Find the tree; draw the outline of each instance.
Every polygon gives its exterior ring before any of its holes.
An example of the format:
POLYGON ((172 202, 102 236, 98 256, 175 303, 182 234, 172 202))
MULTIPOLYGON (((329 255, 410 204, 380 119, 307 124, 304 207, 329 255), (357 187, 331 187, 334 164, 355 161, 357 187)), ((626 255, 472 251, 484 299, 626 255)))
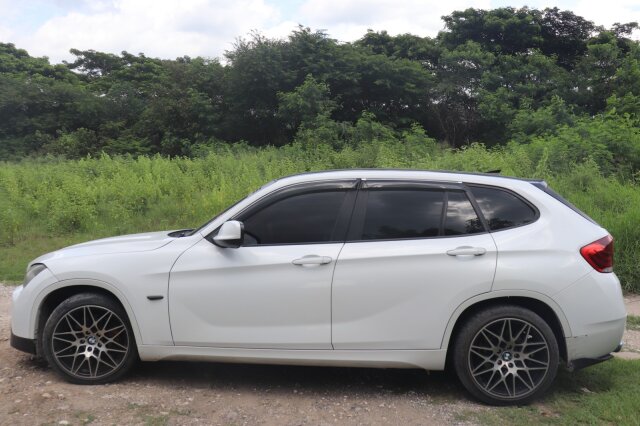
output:
POLYGON ((310 73, 306 78, 302 85, 298 86, 294 91, 285 93, 281 92, 278 93, 279 103, 278 114, 286 124, 288 130, 295 134, 299 126, 306 123, 311 123, 319 115, 328 117, 337 106, 336 102, 330 98, 330 91, 327 84, 317 82, 310 73))
POLYGON ((535 19, 535 15, 529 8, 525 7, 518 9, 508 7, 490 10, 470 9, 463 11, 458 11, 443 17, 447 31, 441 32, 438 36, 444 46, 450 49, 454 49, 470 41, 478 43, 482 49, 493 53, 512 54, 524 52, 531 48, 537 48, 543 43, 539 24, 535 19))

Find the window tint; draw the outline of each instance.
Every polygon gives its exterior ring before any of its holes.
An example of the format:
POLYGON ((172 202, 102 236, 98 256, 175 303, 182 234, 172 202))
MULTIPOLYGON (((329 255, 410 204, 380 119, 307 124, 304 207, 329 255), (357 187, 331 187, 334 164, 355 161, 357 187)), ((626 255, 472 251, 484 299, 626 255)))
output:
POLYGON ((416 238, 438 236, 440 229, 444 199, 444 191, 389 189, 387 190, 369 190, 362 236, 362 240, 416 238))
POLYGON ((448 192, 447 213, 444 228, 444 235, 458 235, 479 233, 484 231, 483 226, 465 192, 459 192, 448 192))
POLYGON ((481 187, 471 187, 471 190, 491 230, 498 230, 511 227, 518 226, 533 222, 536 218, 536 212, 527 204, 522 200, 513 194, 506 191, 495 188, 481 187))
POLYGON ((277 201, 243 220, 245 231, 245 245, 294 244, 328 242, 333 240, 333 235, 340 211, 346 197, 347 191, 326 191, 296 195, 277 201))

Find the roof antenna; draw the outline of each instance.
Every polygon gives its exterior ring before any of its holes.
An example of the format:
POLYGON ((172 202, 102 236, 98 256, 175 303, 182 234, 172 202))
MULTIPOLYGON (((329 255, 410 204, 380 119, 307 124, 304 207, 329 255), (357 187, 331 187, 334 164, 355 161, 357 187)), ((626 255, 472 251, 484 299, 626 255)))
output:
POLYGON ((501 169, 493 169, 495 170, 490 170, 485 172, 485 173, 490 174, 499 174, 501 173, 501 169))

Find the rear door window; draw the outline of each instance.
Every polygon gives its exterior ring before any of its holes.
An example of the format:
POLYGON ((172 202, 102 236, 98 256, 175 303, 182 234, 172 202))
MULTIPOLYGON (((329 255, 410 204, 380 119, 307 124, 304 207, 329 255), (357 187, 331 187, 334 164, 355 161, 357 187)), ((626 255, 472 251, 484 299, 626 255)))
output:
POLYGON ((413 239, 465 235, 486 232, 483 224, 469 199, 464 191, 435 188, 420 188, 415 185, 403 187, 393 183, 393 187, 378 187, 362 190, 359 199, 357 208, 363 211, 355 217, 349 239, 352 241, 413 239), (361 195, 364 199, 360 200, 361 195))
POLYGON ((447 194, 447 212, 444 224, 444 236, 472 234, 484 232, 484 228, 480 220, 466 194, 461 191, 449 191, 447 194))

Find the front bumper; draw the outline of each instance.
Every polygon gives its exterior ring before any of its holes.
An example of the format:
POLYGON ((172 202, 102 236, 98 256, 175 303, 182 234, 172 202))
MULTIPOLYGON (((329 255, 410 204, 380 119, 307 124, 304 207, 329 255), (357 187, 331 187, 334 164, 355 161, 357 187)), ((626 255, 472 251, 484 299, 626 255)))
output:
POLYGON ((17 336, 11 333, 10 344, 15 349, 31 354, 36 355, 37 351, 36 350, 36 344, 35 340, 30 339, 17 336))

